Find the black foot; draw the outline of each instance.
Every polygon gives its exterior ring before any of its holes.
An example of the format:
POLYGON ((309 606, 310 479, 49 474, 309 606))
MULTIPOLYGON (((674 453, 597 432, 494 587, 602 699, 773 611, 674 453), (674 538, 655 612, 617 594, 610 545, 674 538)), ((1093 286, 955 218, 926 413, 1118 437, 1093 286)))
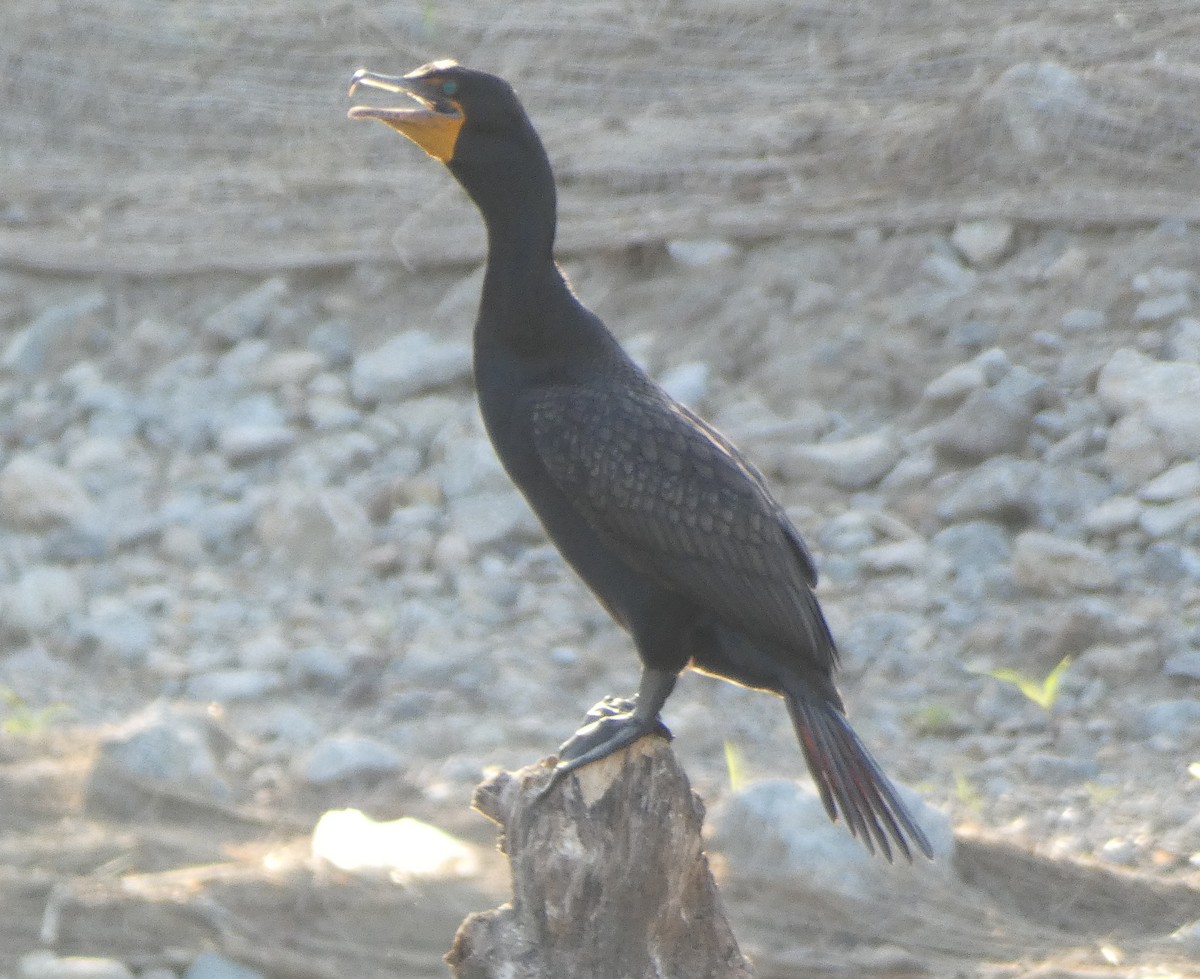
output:
POLYGON ((675 674, 647 669, 643 673, 638 696, 632 699, 607 697, 592 708, 586 716, 587 722, 559 747, 559 759, 548 782, 538 793, 539 800, 545 797, 570 773, 586 765, 604 758, 626 747, 646 735, 656 734, 670 740, 671 735, 658 715, 675 682, 675 674))

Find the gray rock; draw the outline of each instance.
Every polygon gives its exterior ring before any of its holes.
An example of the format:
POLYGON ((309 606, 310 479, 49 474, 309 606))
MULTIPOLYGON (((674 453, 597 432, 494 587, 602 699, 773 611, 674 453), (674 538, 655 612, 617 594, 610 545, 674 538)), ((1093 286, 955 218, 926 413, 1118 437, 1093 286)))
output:
POLYGON ((1186 292, 1176 292, 1145 299, 1136 306, 1133 315, 1133 319, 1135 323, 1157 322, 1175 317, 1187 311, 1191 307, 1190 298, 1186 292))
POLYGON ((93 515, 95 505, 75 475, 31 453, 20 453, 13 456, 0 472, 0 516, 8 525, 24 530, 44 530, 59 524, 78 525, 93 515))
POLYGON ((513 488, 491 492, 482 492, 460 497, 448 501, 450 525, 466 544, 469 552, 474 552, 506 540, 520 540, 531 541, 544 539, 544 533, 523 499, 513 488))
POLYGON ((660 385, 669 395, 682 403, 695 408, 703 404, 709 392, 711 369, 708 364, 701 362, 692 362, 678 365, 665 372, 658 380, 660 385))
POLYGON ((1189 548, 1185 548, 1172 541, 1156 541, 1146 549, 1143 564, 1144 574, 1149 581, 1165 585, 1174 585, 1187 579, 1200 580, 1200 554, 1189 548))
POLYGON ((35 374, 43 369, 51 352, 62 344, 64 337, 75 329, 80 320, 99 312, 107 305, 107 298, 101 291, 92 291, 65 303, 46 309, 28 325, 16 333, 8 343, 0 360, 0 366, 16 373, 26 375, 35 374))
POLYGON ((262 972, 227 958, 217 952, 207 951, 197 956, 184 974, 183 979, 267 979, 262 972))
POLYGON ((999 333, 997 325, 992 321, 973 319, 968 319, 955 322, 947 333, 947 340, 954 346, 970 350, 978 350, 994 344, 999 333))
POLYGON ((272 389, 284 389, 303 386, 316 377, 323 368, 323 358, 317 353, 310 350, 286 350, 270 354, 262 360, 254 374, 254 381, 259 386, 272 389))
POLYGON ((1100 771, 1098 763, 1092 758, 1067 757, 1041 752, 1035 752, 1028 757, 1024 765, 1029 777, 1037 781, 1058 784, 1085 781, 1096 777, 1100 771))
POLYGON ((349 679, 351 672, 351 662, 344 654, 340 654, 325 646, 305 646, 295 650, 288 658, 286 668, 288 676, 300 684, 313 684, 329 689, 338 689, 349 679))
POLYGON ((155 704, 133 716, 107 736, 101 746, 101 759, 140 779, 160 782, 171 788, 182 789, 225 801, 233 794, 220 772, 211 744, 215 733, 205 711, 155 704))
POLYGON ((999 107, 1016 147, 1030 157, 1039 158, 1060 146, 1063 132, 1085 110, 1091 111, 1091 98, 1079 75, 1054 62, 1029 63, 1025 62, 1010 66, 984 94, 985 101, 999 107))
POLYGON ((350 327, 342 320, 330 320, 318 325, 310 334, 307 341, 308 348, 319 355, 328 367, 333 368, 347 367, 353 362, 353 345, 350 327))
POLYGON ((229 669, 214 671, 194 676, 187 681, 184 691, 185 696, 191 699, 224 703, 242 700, 256 700, 278 691, 283 685, 280 675, 270 670, 252 669, 229 669))
POLYGON ((1167 292, 1186 292, 1196 287, 1197 283, 1196 273, 1189 269, 1173 268, 1154 266, 1148 272, 1136 274, 1131 283, 1134 290, 1143 294, 1153 294, 1167 292))
POLYGON ((995 219, 961 222, 956 225, 951 236, 952 243, 971 265, 978 267, 986 267, 994 265, 1011 253, 1014 242, 1015 230, 1011 222, 995 219))
POLYGON ((65 568, 41 565, 26 568, 14 583, 0 592, 0 607, 4 625, 34 635, 50 630, 83 610, 83 591, 75 573, 65 568))
POLYGON ((845 440, 795 446, 781 454, 779 465, 785 478, 799 480, 813 479, 828 482, 842 489, 859 490, 873 485, 885 476, 901 458, 902 446, 895 433, 889 429, 879 431, 845 440))
POLYGON ((1134 497, 1117 495, 1105 500, 1086 511, 1082 520, 1082 527, 1091 533, 1111 536, 1136 526, 1144 508, 1134 497))
POLYGON ((362 415, 346 398, 340 395, 310 394, 305 403, 305 414, 310 425, 316 432, 327 432, 350 428, 360 423, 362 415))
POLYGON ((87 614, 79 619, 74 626, 76 634, 95 646, 98 652, 133 663, 139 663, 145 660, 157 638, 154 622, 145 613, 119 596, 98 596, 89 603, 87 614))
POLYGON ((113 542, 104 531, 96 527, 67 527, 47 533, 44 539, 43 557, 46 561, 69 563, 85 561, 98 561, 110 556, 113 550, 113 542))
POLYGON ((1171 327, 1163 353, 1168 359, 1200 363, 1200 319, 1193 317, 1181 317, 1171 327))
POLYGON ((1097 675, 1114 684, 1127 684, 1132 681, 1156 674, 1161 667, 1162 659, 1158 642, 1152 638, 1116 643, 1104 643, 1091 646, 1080 656, 1080 665, 1085 666, 1097 675))
POLYGON ((737 246, 720 239, 708 239, 704 240, 671 240, 666 245, 667 252, 675 262, 686 268, 702 268, 721 264, 735 257, 738 253, 737 246))
POLYGON ((354 400, 360 404, 401 401, 432 390, 468 380, 471 373, 471 350, 466 344, 442 341, 423 331, 409 331, 397 335, 380 347, 356 358, 351 373, 351 388, 354 400))
POLYGON ((18 965, 18 976, 22 979, 134 979, 133 973, 120 961, 109 958, 77 956, 58 956, 47 950, 39 950, 22 956, 18 965))
POLYGON ((905 572, 920 573, 927 567, 929 555, 928 545, 922 539, 914 537, 906 540, 885 543, 865 549, 861 555, 864 566, 879 573, 905 572))
POLYGON ((274 560, 285 566, 323 573, 332 567, 345 568, 360 565, 362 556, 372 542, 370 523, 365 510, 350 494, 341 489, 323 488, 310 489, 282 484, 276 488, 274 496, 263 508, 256 521, 257 535, 274 560))
POLYGON ((1200 521, 1200 497, 1194 497, 1159 506, 1145 506, 1140 516, 1138 526, 1148 536, 1154 539, 1174 537, 1190 524, 1200 521))
POLYGON ((249 423, 232 425, 217 432, 217 448, 229 463, 237 465, 280 454, 292 447, 297 439, 296 432, 286 425, 249 423))
POLYGON ((936 509, 937 517, 949 523, 959 523, 976 518, 992 520, 1002 523, 1026 523, 1035 516, 1038 508, 1035 489, 1041 476, 1041 467, 1034 463, 1009 456, 1000 456, 988 460, 965 475, 938 502, 936 509))
POLYGON ((874 899, 883 894, 902 892, 921 880, 939 881, 950 873, 955 841, 949 820, 902 784, 897 786, 898 792, 924 830, 934 848, 935 858, 931 864, 920 857, 910 866, 902 862, 892 866, 874 857, 839 824, 831 823, 818 796, 810 786, 783 780, 760 781, 729 795, 711 812, 709 848, 723 855, 734 874, 787 882, 792 885, 858 899, 874 899))
POLYGON ((1011 559, 1012 547, 1008 533, 999 525, 986 521, 976 520, 948 527, 937 533, 931 541, 932 548, 947 559, 950 565, 959 573, 970 570, 982 571, 1006 563, 1011 559))
POLYGON ((956 291, 966 292, 975 287, 977 280, 977 273, 961 264, 954 255, 940 251, 935 251, 922 260, 921 269, 926 275, 943 285, 956 291))
POLYGON ((326 785, 352 779, 372 778, 394 774, 403 770, 405 761, 398 751, 383 743, 369 738, 350 735, 337 735, 324 738, 298 760, 298 772, 304 780, 313 785, 326 785))
POLYGON ((1162 700, 1149 705, 1143 711, 1143 725, 1148 736, 1163 735, 1182 740, 1192 741, 1200 737, 1200 700, 1192 699, 1162 700))
POLYGON ((1119 488, 1127 489, 1140 485, 1163 471, 1169 461, 1163 438, 1150 425, 1140 410, 1118 419, 1109 430, 1100 462, 1119 488))
POLYGON ((1176 654, 1168 658, 1164 664, 1163 671, 1169 676, 1186 679, 1200 681, 1200 650, 1193 649, 1176 654))
POLYGON ((977 361, 973 360, 953 366, 928 384, 923 393, 925 400, 933 402, 960 402, 973 392, 986 387, 987 382, 983 367, 977 361))
POLYGON ((274 277, 241 295, 220 309, 209 315, 202 323, 202 329, 209 337, 230 344, 238 343, 262 332, 271 316, 289 291, 285 278, 274 277))
POLYGON ((850 510, 828 520, 820 528, 818 538, 823 551, 857 554, 867 548, 876 544, 879 536, 871 519, 865 512, 850 510))
POLYGON ((1014 577, 1022 588, 1032 593, 1056 596, 1070 595, 1078 591, 1108 591, 1117 588, 1118 577, 1108 556, 1081 543, 1037 531, 1027 531, 1017 536, 1011 562, 1014 577))
POLYGON ((449 441, 445 444, 441 468, 440 481, 442 491, 447 499, 453 500, 480 492, 503 492, 511 490, 511 485, 489 441, 483 437, 464 436, 449 441))
POLYGON ((1172 467, 1141 487, 1137 493, 1139 499, 1148 503, 1165 503, 1174 501, 1200 493, 1200 464, 1193 460, 1172 467))
POLYGON ((1064 313, 1060 321, 1063 330, 1070 332, 1088 332, 1101 329, 1106 324, 1106 316, 1103 311, 1083 308, 1074 308, 1064 313))
POLYGON ((1166 362, 1156 361, 1134 350, 1123 348, 1114 353, 1101 370, 1097 383, 1097 392, 1106 409, 1118 416, 1140 415, 1147 426, 1161 437, 1165 450, 1170 458, 1192 459, 1200 455, 1200 412, 1195 409, 1200 400, 1200 365, 1177 361, 1166 362))
POLYGON ((974 390, 949 417, 932 428, 933 444, 939 453, 955 461, 977 462, 999 455, 1019 451, 1025 444, 1030 432, 1035 410, 1021 399, 1012 397, 997 388, 974 390))

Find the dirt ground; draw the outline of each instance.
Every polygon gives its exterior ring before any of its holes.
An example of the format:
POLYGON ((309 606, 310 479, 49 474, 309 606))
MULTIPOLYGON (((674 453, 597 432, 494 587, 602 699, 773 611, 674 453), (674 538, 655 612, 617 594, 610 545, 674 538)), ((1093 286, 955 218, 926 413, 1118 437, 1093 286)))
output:
MULTIPOLYGON (((477 850, 483 870, 471 879, 427 879, 402 885, 345 874, 311 861, 307 831, 316 808, 304 798, 273 811, 219 806, 127 781, 116 798, 88 795, 96 748, 95 732, 75 731, 7 738, 0 742, 0 795, 5 801, 0 829, 0 974, 15 974, 20 957, 42 944, 61 954, 114 956, 138 971, 161 966, 184 970, 199 951, 213 949, 279 979, 430 977, 446 975, 442 957, 465 913, 498 905, 507 897, 506 866, 492 845, 490 825, 478 816, 430 806, 419 796, 380 786, 351 801, 375 811, 421 814, 459 832, 477 850)), ((900 906, 861 905, 774 882, 717 875, 734 929, 764 979, 821 975, 898 976, 1182 977, 1199 975, 1195 958, 1164 935, 1200 916, 1200 891, 1182 881, 1049 859, 969 830, 959 833, 955 872, 961 884, 948 891, 919 890, 900 906)))

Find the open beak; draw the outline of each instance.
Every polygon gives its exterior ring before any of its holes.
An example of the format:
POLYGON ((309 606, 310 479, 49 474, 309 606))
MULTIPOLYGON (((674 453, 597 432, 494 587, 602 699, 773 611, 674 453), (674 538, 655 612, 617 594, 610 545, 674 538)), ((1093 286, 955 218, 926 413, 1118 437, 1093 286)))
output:
POLYGON ((347 115, 354 119, 377 119, 413 141, 428 154, 443 163, 449 163, 453 156, 457 139, 465 118, 461 105, 441 92, 437 77, 428 75, 427 67, 405 76, 390 76, 359 69, 352 76, 349 93, 352 97, 359 88, 369 88, 409 96, 416 104, 400 107, 352 106, 347 115))

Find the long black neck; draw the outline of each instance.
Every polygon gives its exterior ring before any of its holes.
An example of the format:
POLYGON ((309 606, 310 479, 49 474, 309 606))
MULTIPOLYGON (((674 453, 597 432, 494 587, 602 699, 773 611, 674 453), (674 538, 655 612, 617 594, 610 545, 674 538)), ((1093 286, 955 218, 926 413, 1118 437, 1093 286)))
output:
POLYGON ((510 135, 474 139, 472 150, 449 163, 450 169, 478 206, 487 228, 488 256, 481 308, 491 314, 486 329, 507 333, 513 341, 535 343, 543 340, 555 317, 545 315, 559 302, 571 296, 552 258, 556 224, 556 191, 551 167, 543 146, 531 126, 517 138, 510 135))

